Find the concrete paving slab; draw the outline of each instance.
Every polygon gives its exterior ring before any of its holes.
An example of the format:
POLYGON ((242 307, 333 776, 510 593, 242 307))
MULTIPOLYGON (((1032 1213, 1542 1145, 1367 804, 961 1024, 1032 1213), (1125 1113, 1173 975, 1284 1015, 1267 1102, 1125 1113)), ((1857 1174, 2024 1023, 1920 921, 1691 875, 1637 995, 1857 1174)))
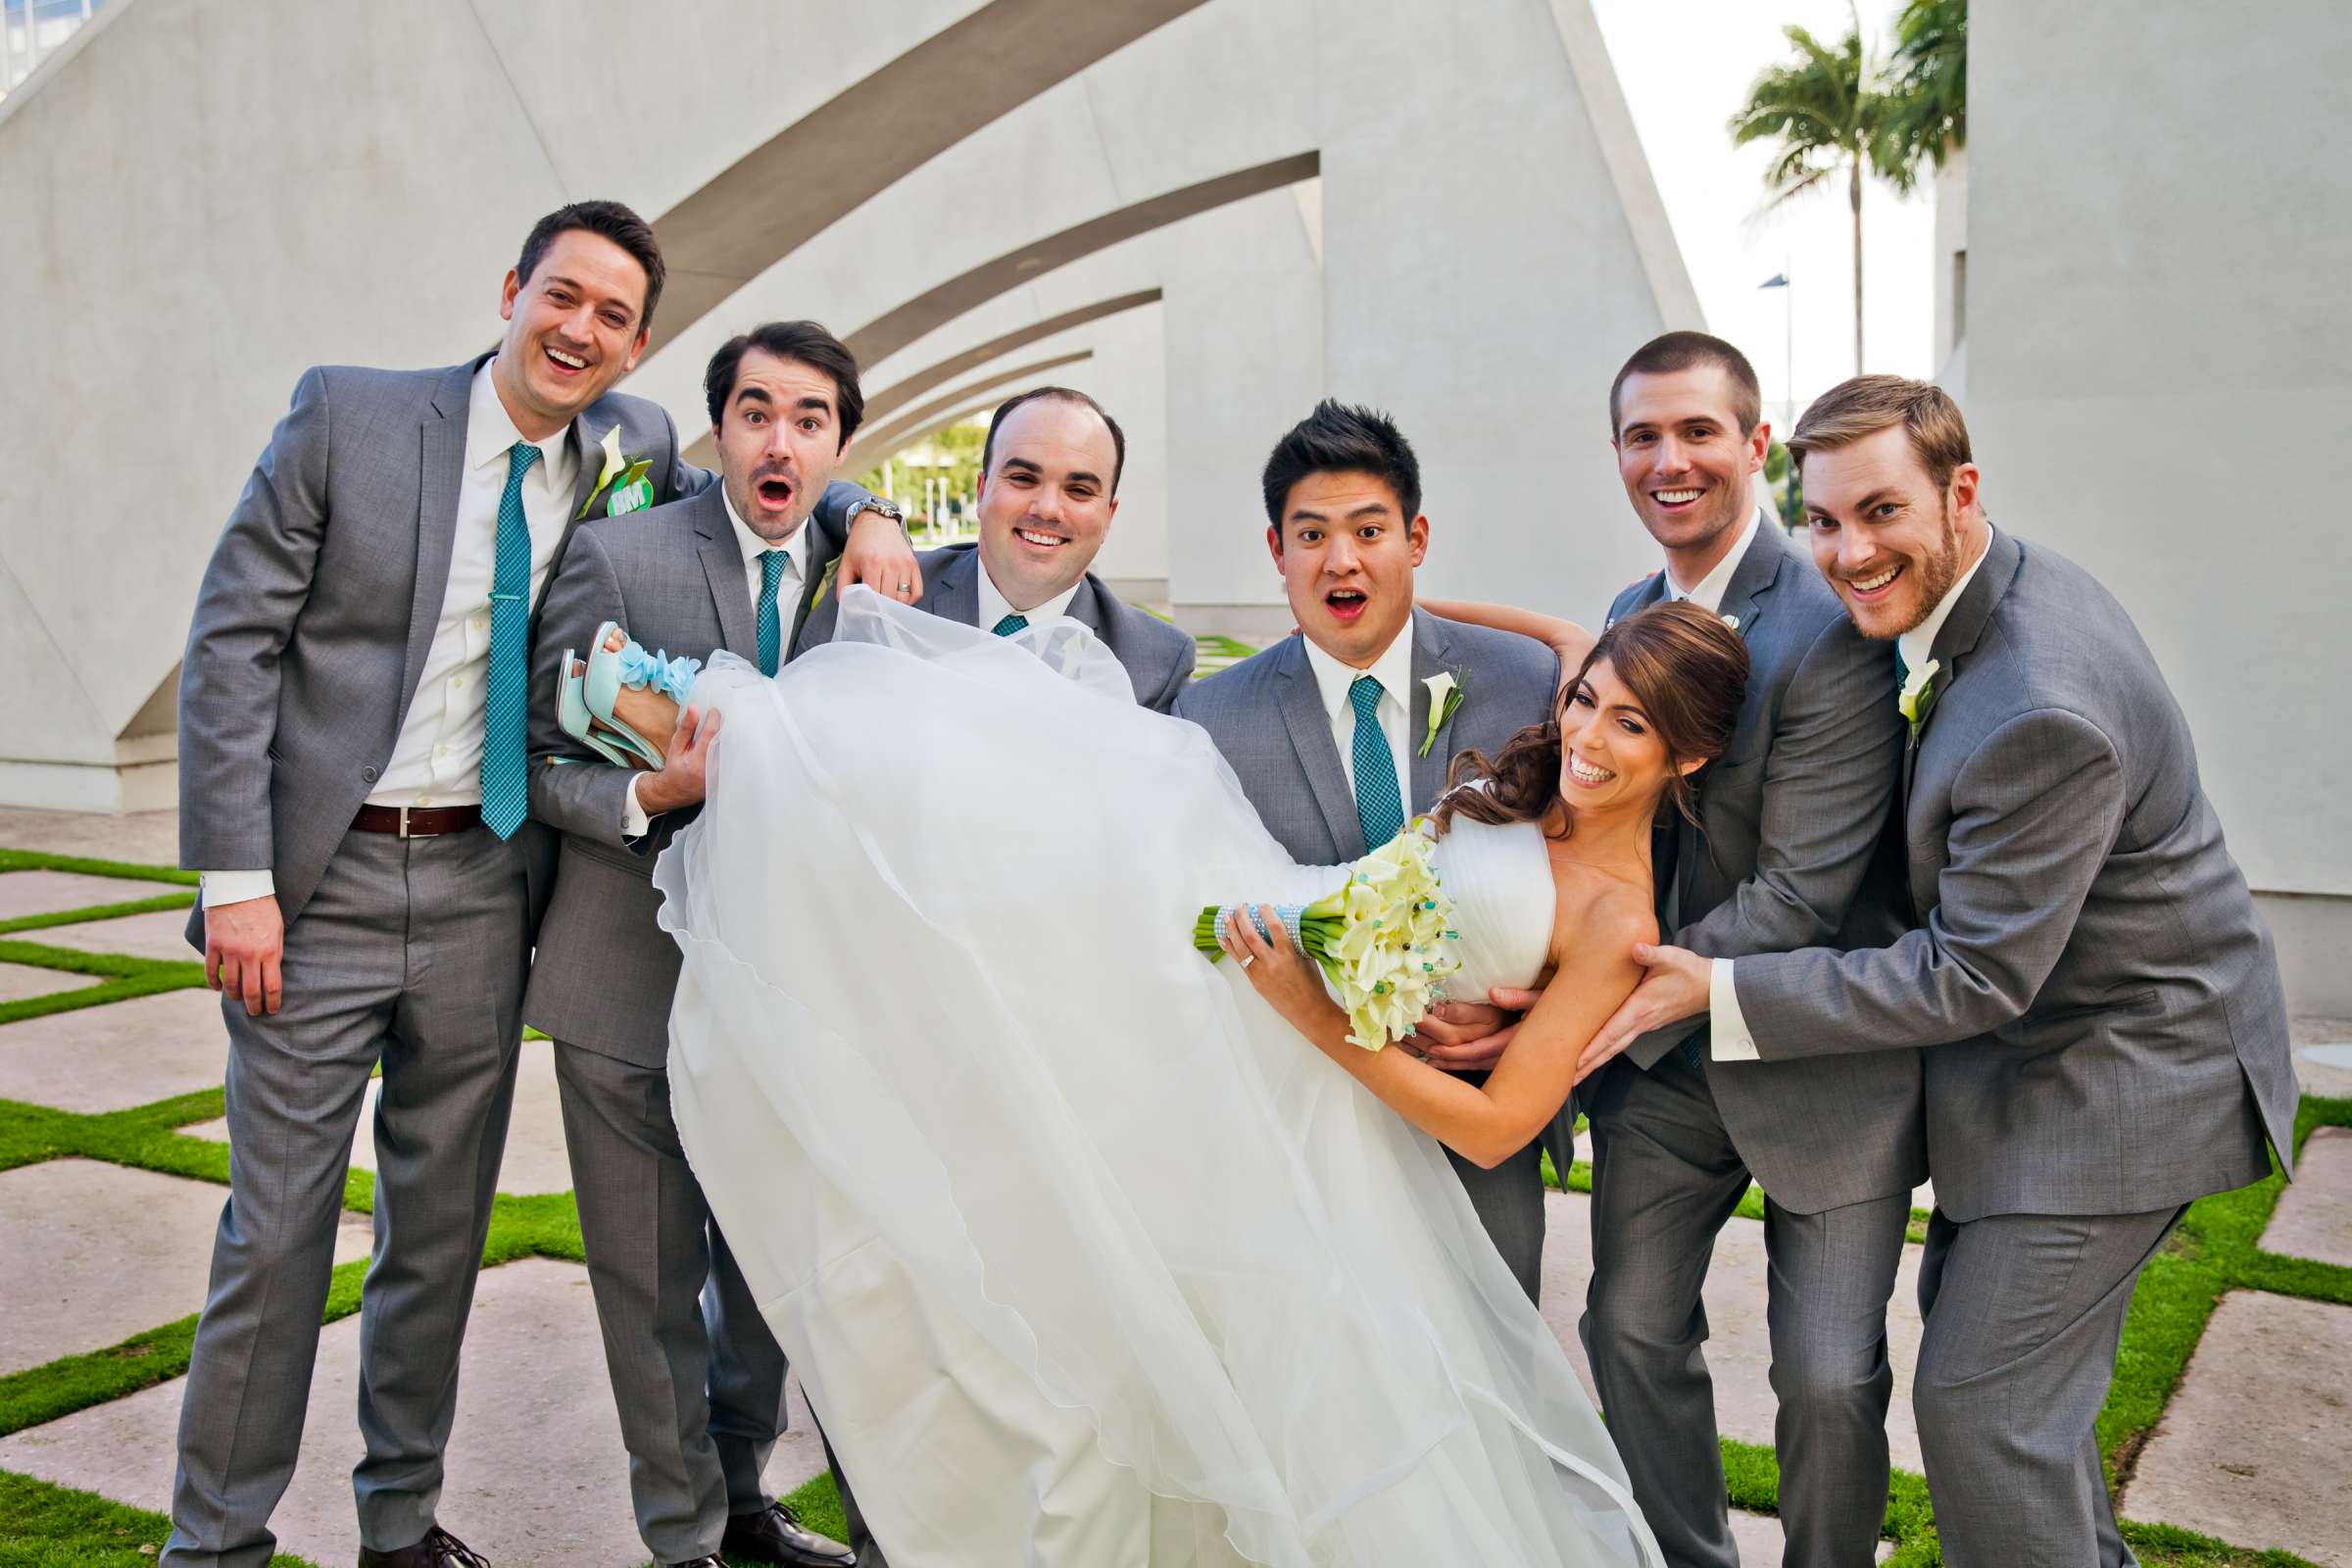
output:
MULTIPOLYGON (((0 1375, 108 1346, 201 1309, 206 1292, 214 1233, 227 1190, 222 1186, 74 1157, 0 1172, 0 1278, 10 1281, 0 1321, 0 1375)), ((338 1236, 336 1261, 368 1255, 372 1237, 368 1217, 349 1214, 338 1236)))
POLYGON ((116 814, 60 811, 22 808, 0 808, 0 846, 55 854, 167 866, 177 864, 177 811, 173 809, 116 814))
MULTIPOLYGON (((1779 1517, 1733 1510, 1731 1514, 1732 1533, 1739 1554, 1740 1568, 1781 1568, 1784 1558, 1786 1539, 1779 1517)), ((1876 1561, 1885 1561, 1893 1551, 1893 1542, 1882 1542, 1876 1555, 1876 1561)))
MULTIPOLYGON (((1714 1383, 1719 1432, 1724 1436, 1770 1446, 1778 1401, 1769 1385, 1770 1348, 1766 1313, 1766 1273, 1762 1224, 1734 1217, 1719 1234, 1703 1294, 1711 1334, 1703 1352, 1714 1383)), ((1570 1356, 1589 1393, 1593 1389, 1577 1327, 1591 1271, 1590 1199, 1583 1194, 1546 1194, 1546 1234, 1542 1281, 1542 1310, 1570 1356)), ((1922 1327, 1917 1305, 1918 1248, 1906 1247, 1889 1307, 1888 1338, 1894 1380, 1887 1420, 1892 1464, 1918 1473, 1923 1467, 1909 1396, 1922 1327)))
MULTIPOLYGON (((483 1272, 471 1317, 438 1518, 502 1568, 635 1568, 647 1559, 629 1509, 626 1465, 584 1268, 564 1262, 530 1258, 483 1272)), ((168 1510, 172 1477, 174 1434, 186 1380, 180 1379, 0 1440, 0 1467, 153 1509, 168 1510)), ((323 1329, 297 1472, 272 1523, 283 1549, 324 1564, 354 1561, 358 1544, 348 1473, 362 1450, 355 1423, 358 1319, 355 1314, 323 1329)), ((823 1469, 823 1454, 795 1379, 790 1390, 790 1431, 778 1445, 765 1476, 772 1491, 785 1493, 823 1469)))
MULTIPOLYGON (((572 1187, 551 1044, 543 1041, 523 1041, 514 1107, 497 1189, 514 1196, 568 1192, 572 1187)), ((359 1169, 375 1170, 372 1142, 373 1117, 381 1080, 369 1084, 353 1144, 352 1164, 359 1169)), ((185 1134, 225 1142, 228 1136, 225 1119, 182 1128, 185 1134)))
POLYGON ((2126 1517, 2197 1531, 2252 1549, 2285 1549, 2326 1568, 2352 1568, 2352 1469, 2344 1465, 2344 1438, 2352 1412, 2352 1307, 2241 1291, 2223 1298, 2118 1506, 2126 1517))
POLYGON ((2305 1141, 2294 1181, 2286 1185, 2259 1245, 2268 1251, 2352 1267, 2352 1127, 2315 1127, 2305 1141))
POLYGON ((0 962, 0 1004, 101 984, 101 978, 33 966, 0 962))
MULTIPOLYGON (((0 920, 149 899, 169 893, 185 893, 194 891, 182 885, 36 869, 0 873, 0 920)), ((24 932, 19 940, 47 941, 47 936, 24 932)), ((19 848, 29 847, 0 838, 0 846, 19 848)))
POLYGON ((199 987, 58 1013, 0 1026, 0 1098, 86 1113, 128 1108, 224 1082, 227 1042, 219 997, 199 987))
POLYGON ((2332 1039, 2324 1037, 2297 1046, 2293 1054, 2299 1087, 2304 1094, 2328 1098, 2352 1098, 2352 1026, 2347 1026, 2332 1039))
POLYGON ((188 962, 202 958, 184 938, 188 912, 185 908, 157 911, 41 929, 24 934, 23 939, 88 953, 122 955, 144 958, 188 962))

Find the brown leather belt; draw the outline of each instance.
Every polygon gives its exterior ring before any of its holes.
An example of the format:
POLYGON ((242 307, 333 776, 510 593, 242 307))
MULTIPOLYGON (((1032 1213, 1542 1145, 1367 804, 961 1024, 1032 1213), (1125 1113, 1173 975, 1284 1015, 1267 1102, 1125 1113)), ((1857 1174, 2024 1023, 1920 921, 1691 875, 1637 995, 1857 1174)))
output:
POLYGON ((480 824, 482 811, 478 805, 438 808, 394 808, 363 804, 351 824, 355 830, 395 834, 403 838, 438 836, 464 831, 480 824))

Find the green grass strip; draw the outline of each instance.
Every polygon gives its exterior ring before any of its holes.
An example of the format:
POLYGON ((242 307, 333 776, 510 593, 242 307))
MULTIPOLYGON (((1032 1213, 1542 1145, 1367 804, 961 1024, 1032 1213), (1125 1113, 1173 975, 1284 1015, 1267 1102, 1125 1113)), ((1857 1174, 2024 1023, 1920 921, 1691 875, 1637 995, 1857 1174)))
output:
MULTIPOLYGON (((60 1487, 25 1476, 0 1470, 0 1568, 151 1568, 171 1531, 166 1516, 122 1505, 89 1493, 60 1487)), ((270 1559, 269 1568, 318 1568, 309 1559, 278 1552, 270 1559)))
POLYGON ((193 907, 197 895, 191 892, 165 894, 147 899, 21 916, 0 921, 0 935, 104 920, 145 913, 193 907))
POLYGON ((122 879, 175 883, 193 887, 200 883, 201 873, 179 868, 109 859, 56 855, 45 852, 0 848, 0 873, 42 869, 122 879))

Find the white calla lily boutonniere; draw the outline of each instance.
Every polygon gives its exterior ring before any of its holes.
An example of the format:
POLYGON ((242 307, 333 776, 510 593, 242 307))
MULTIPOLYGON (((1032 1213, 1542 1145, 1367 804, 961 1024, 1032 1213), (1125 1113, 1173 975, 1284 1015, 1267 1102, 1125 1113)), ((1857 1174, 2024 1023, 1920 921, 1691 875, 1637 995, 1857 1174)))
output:
POLYGON ((1730 629, 1736 632, 1740 628, 1740 617, 1733 613, 1724 613, 1719 616, 1722 622, 1730 629))
POLYGON ((604 515, 617 516, 651 506, 654 491, 650 479, 650 460, 629 458, 622 451, 620 426, 616 423, 606 432, 599 446, 603 461, 598 479, 578 515, 584 519, 595 510, 599 497, 605 498, 604 515))
POLYGON ((1921 727, 1933 706, 1936 694, 1935 679, 1940 669, 1940 661, 1930 660, 1927 663, 1909 673, 1898 692, 1898 710, 1909 725, 1911 738, 1916 741, 1921 727))
POLYGON ((1416 756, 1428 758, 1440 730, 1458 709, 1463 699, 1464 685, 1456 672, 1443 671, 1424 679, 1430 698, 1427 729, 1416 756))

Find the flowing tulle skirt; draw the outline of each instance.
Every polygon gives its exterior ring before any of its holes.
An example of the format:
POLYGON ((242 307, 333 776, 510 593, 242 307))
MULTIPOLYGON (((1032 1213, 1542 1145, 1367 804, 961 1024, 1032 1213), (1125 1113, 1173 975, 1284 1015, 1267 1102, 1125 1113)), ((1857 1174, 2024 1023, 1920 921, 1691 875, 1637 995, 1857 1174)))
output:
POLYGON ((1494 1252, 1438 1147, 1386 1110, 1189 942, 1199 906, 1239 898, 1313 897, 1329 876, 1289 862, 1200 728, 1136 709, 1126 678, 1084 629, 1064 621, 997 640, 851 592, 839 641, 767 678, 722 655, 695 691, 723 713, 709 805, 656 870, 685 964, 672 1020, 672 1103, 690 1160, 736 1257, 796 1367, 876 1537, 894 1564, 1616 1564, 1656 1560, 1609 1441, 1559 1347, 1494 1252))

